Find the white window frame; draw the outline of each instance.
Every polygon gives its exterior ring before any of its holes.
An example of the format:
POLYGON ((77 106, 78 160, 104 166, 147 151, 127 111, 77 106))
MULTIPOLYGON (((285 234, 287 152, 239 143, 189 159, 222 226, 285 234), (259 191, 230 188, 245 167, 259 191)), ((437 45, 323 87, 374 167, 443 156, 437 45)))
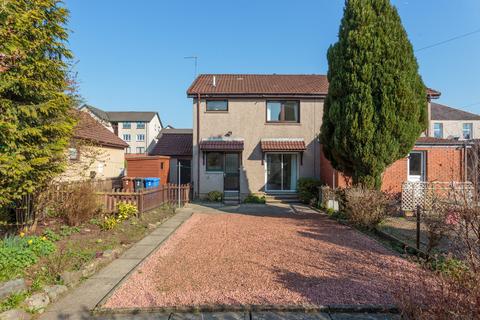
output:
POLYGON ((468 140, 473 139, 473 123, 463 123, 462 126, 462 137, 464 140, 468 140), (465 138, 465 133, 466 131, 465 126, 468 125, 469 127, 469 138, 465 138))
POLYGON ((426 152, 424 151, 411 151, 408 157, 407 158, 407 180, 411 182, 422 182, 426 181, 426 152), (419 175, 411 175, 410 172, 410 155, 414 153, 422 155, 421 156, 421 174, 419 175))
POLYGON ((145 141, 145 134, 137 134, 136 136, 136 140, 137 142, 141 142, 145 141), (140 137, 143 137, 141 140, 140 137))
POLYGON ((69 160, 74 161, 80 160, 79 159, 79 150, 77 148, 73 147, 72 147, 68 149, 69 155, 69 160))
POLYGON ((122 122, 122 128, 125 129, 131 129, 131 122, 122 122))
POLYGON ((443 136, 443 123, 439 122, 435 122, 434 124, 433 131, 433 136, 436 138, 441 138, 442 140, 443 136), (437 132, 439 129, 440 133, 438 137, 437 135, 437 132), (439 125, 440 128, 438 129, 437 130, 436 125, 439 125))
POLYGON ((139 154, 145 153, 145 147, 136 147, 136 153, 139 154), (140 152, 139 152, 139 148, 140 150, 141 151, 143 148, 143 152, 140 152))
POLYGON ((145 129, 146 127, 146 123, 141 121, 137 122, 136 123, 136 128, 139 129, 145 129))
POLYGON ((131 140, 131 134, 123 134, 123 140, 127 142, 130 142, 131 140), (126 138, 127 136, 128 138, 128 139, 126 138))
MULTIPOLYGON (((264 178, 265 192, 274 193, 287 193, 291 192, 292 193, 297 192, 298 186, 298 180, 300 177, 300 157, 301 159, 300 153, 296 152, 266 152, 264 155, 264 178), (296 174, 297 180, 295 183, 295 189, 285 190, 268 190, 267 186, 268 182, 268 170, 267 155, 271 155, 272 154, 281 154, 283 159, 283 155, 287 154, 291 154, 296 156, 296 174)), ((283 183, 283 160, 282 162, 282 185, 283 183)))

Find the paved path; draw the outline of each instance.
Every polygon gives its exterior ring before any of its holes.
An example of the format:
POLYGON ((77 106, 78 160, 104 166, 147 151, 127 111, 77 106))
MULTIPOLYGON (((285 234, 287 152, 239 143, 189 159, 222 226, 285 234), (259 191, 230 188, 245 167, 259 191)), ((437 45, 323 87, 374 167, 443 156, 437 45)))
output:
POLYGON ((120 282, 138 265, 148 256, 184 222, 192 215, 192 209, 188 208, 178 210, 178 213, 169 219, 148 235, 125 252, 118 258, 74 289, 70 293, 48 308, 45 313, 41 315, 40 319, 44 320, 57 319, 67 319, 71 320, 82 319, 91 319, 90 311, 120 282))

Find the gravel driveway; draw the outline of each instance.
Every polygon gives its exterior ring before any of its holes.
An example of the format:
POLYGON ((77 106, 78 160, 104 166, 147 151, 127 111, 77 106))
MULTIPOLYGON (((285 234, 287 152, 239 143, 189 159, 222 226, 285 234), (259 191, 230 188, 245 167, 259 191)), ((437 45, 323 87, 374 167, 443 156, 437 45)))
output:
POLYGON ((386 249, 375 241, 310 210, 293 213, 289 207, 277 208, 258 206, 253 210, 241 210, 231 214, 211 209, 199 210, 186 222, 117 289, 103 307, 112 308, 191 306, 220 304, 229 305, 252 304, 313 305, 342 304, 393 304, 396 277, 409 278, 409 270, 416 267, 386 249))

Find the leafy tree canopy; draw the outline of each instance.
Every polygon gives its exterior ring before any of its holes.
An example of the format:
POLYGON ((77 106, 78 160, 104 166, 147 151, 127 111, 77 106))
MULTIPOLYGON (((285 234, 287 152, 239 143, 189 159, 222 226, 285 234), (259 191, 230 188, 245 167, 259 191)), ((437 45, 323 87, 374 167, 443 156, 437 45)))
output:
POLYGON ((320 137, 325 155, 331 162, 334 168, 352 177, 354 184, 380 188, 382 174, 389 165, 408 154, 417 139, 427 126, 427 109, 426 88, 418 72, 418 65, 411 45, 396 8, 392 6, 389 0, 345 0, 344 15, 340 26, 338 42, 331 46, 328 51, 328 59, 329 67, 328 76, 330 87, 325 103, 322 127, 320 137))

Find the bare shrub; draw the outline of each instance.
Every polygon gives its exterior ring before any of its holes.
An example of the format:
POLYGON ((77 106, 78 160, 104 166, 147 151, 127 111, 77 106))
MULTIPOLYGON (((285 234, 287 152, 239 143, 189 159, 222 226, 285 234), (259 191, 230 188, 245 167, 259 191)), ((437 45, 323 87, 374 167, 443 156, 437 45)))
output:
POLYGON ((37 205, 45 215, 58 217, 62 219, 69 225, 75 226, 88 221, 95 216, 101 213, 101 207, 98 196, 96 195, 94 185, 91 181, 81 181, 69 183, 59 183, 48 187, 38 196, 37 205))
POLYGON ((343 206, 347 217, 350 222, 356 226, 361 228, 372 229, 385 219, 388 214, 391 202, 391 199, 383 192, 376 190, 372 190, 361 187, 357 187, 353 188, 344 189, 343 196, 343 206))
POLYGON ((470 150, 469 166, 470 180, 474 184, 474 189, 466 187, 462 190, 453 190, 453 184, 447 201, 438 200, 433 203, 430 213, 423 217, 423 221, 432 234, 431 247, 438 243, 441 237, 447 235, 450 242, 450 253, 446 256, 434 257, 420 268, 416 275, 418 281, 399 281, 397 302, 405 319, 479 319, 480 311, 480 194, 479 190, 480 174, 480 146, 477 142, 470 150), (433 270, 427 280, 425 276, 427 270, 433 270))
POLYGON ((427 255, 431 254, 433 250, 437 248, 448 233, 451 227, 446 223, 448 215, 448 210, 442 202, 436 200, 429 210, 421 210, 421 220, 424 226, 427 238, 427 242, 426 251, 427 255))
POLYGON ((100 210, 100 206, 98 197, 91 182, 82 182, 80 183, 75 183, 67 187, 68 196, 67 201, 63 201, 60 205, 58 210, 62 218, 64 218, 68 225, 78 225, 88 221, 95 216, 99 214, 100 210))

